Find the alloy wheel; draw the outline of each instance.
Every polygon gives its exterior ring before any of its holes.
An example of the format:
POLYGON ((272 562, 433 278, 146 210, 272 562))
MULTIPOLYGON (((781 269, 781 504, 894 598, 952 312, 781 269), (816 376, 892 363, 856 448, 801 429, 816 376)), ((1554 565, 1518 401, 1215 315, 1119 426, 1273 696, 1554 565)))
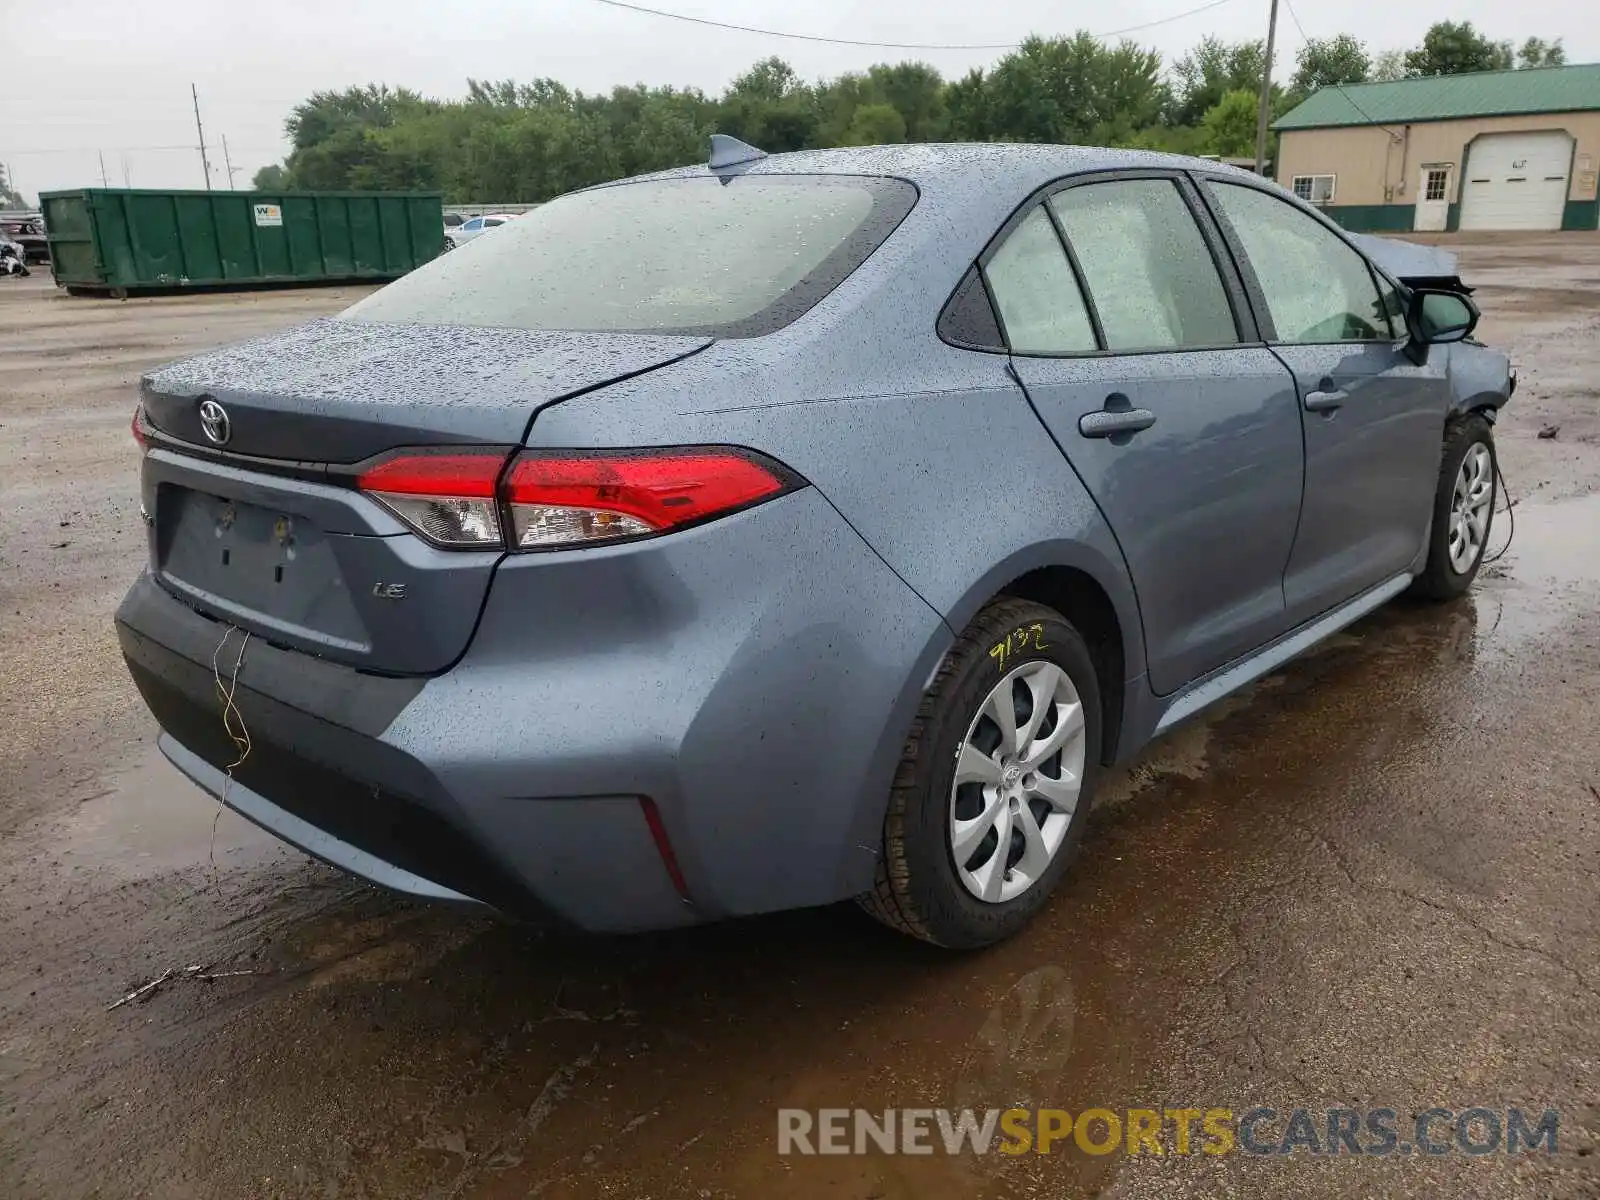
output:
POLYGON ((1494 501, 1494 466, 1489 448, 1483 442, 1476 442, 1468 450, 1459 468, 1452 497, 1449 521, 1449 558, 1452 569, 1458 574, 1465 574, 1472 569, 1483 549, 1494 501))
POLYGON ((1037 883, 1060 851, 1077 805, 1085 766, 1086 728, 1081 698, 1066 671, 1049 660, 1028 662, 1010 671, 988 694, 960 744, 950 798, 949 834, 951 854, 963 885, 977 900, 998 904, 1015 899, 1037 883))

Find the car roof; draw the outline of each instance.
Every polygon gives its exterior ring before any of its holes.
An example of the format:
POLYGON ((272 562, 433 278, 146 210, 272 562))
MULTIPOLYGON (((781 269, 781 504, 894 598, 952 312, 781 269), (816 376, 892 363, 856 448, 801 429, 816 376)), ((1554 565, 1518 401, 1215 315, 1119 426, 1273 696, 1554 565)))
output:
MULTIPOLYGON (((919 143, 898 145, 811 150, 777 154, 723 170, 717 174, 841 174, 888 175, 908 179, 924 191, 937 191, 948 185, 964 191, 976 177, 1005 190, 1026 192, 1065 175, 1094 171, 1127 169, 1235 170, 1216 161, 1143 150, 1023 143, 919 143)), ((712 175, 708 167, 699 165, 664 171, 617 182, 712 175)))

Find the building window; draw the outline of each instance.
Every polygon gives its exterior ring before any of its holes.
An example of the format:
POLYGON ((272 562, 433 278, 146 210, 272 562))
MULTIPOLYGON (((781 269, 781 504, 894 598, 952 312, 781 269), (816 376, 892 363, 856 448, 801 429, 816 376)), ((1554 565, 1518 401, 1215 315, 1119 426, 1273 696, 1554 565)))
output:
POLYGON ((1429 168, 1426 174, 1424 189, 1424 201, 1445 201, 1447 194, 1447 188, 1449 172, 1448 168, 1429 168))
POLYGON ((1331 174, 1315 175, 1293 176, 1292 189, 1295 195, 1301 199, 1314 204, 1330 204, 1334 198, 1336 176, 1331 174))

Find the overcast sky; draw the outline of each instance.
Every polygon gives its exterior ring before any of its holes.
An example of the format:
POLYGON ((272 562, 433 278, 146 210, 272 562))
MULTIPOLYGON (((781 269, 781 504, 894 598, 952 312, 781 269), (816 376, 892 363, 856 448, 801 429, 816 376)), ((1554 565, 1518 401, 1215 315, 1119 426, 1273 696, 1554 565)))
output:
MULTIPOLYGON (((460 96, 468 77, 525 81, 547 75, 589 92, 629 83, 692 85, 714 93, 757 58, 778 53, 809 79, 910 57, 929 61, 949 77, 995 60, 1000 52, 879 50, 801 42, 711 29, 602 6, 594 0, 435 0, 0 0, 0 157, 29 198, 41 190, 99 184, 101 150, 110 183, 149 187, 203 187, 188 83, 198 85, 215 186, 226 186, 221 139, 226 136, 238 187, 247 187, 256 168, 284 157, 283 119, 292 105, 314 91, 374 81, 406 86, 436 97, 460 96)), ((652 7, 810 35, 897 42, 1010 43, 1033 33, 1099 32, 1158 20, 1197 6, 1202 0, 1010 0, 980 5, 964 0, 641 0, 652 7)), ((1570 62, 1600 61, 1600 6, 1589 0, 1421 0, 1408 4, 1390 0, 1297 1, 1300 18, 1312 38, 1350 31, 1376 49, 1414 45, 1433 20, 1466 18, 1495 38, 1563 37, 1570 62)), ((1232 40, 1264 35, 1268 0, 1227 0, 1215 9, 1130 35, 1173 60, 1208 33, 1232 40)), ((1280 13, 1278 75, 1286 78, 1302 40, 1286 10, 1280 13)))

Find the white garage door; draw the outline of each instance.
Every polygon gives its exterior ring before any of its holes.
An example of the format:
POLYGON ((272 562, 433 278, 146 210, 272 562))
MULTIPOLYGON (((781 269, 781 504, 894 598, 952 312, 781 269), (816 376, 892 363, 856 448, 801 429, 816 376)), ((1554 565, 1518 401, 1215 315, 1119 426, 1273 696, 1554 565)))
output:
POLYGON ((1573 140, 1564 132, 1488 134, 1473 141, 1463 180, 1460 228, 1485 230, 1560 229, 1567 192, 1573 140))

